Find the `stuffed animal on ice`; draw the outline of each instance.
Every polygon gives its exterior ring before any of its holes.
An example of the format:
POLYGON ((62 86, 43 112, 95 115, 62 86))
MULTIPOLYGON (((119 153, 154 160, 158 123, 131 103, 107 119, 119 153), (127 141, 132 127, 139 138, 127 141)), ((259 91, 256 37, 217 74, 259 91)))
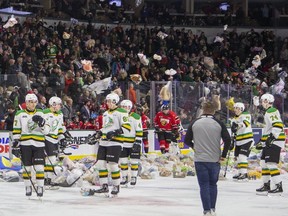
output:
POLYGON ((159 97, 161 101, 161 104, 164 105, 168 105, 172 96, 172 92, 171 94, 172 90, 171 81, 168 81, 167 84, 162 87, 159 93, 159 97))
POLYGON ((92 67, 92 62, 88 60, 84 60, 86 59, 82 60, 81 59, 81 63, 83 68, 86 72, 91 72, 93 70, 92 67))

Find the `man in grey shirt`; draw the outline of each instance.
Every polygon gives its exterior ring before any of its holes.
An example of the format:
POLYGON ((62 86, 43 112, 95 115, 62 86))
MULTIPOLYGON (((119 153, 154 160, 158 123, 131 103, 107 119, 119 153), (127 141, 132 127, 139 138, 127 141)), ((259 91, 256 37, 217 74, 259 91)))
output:
POLYGON ((193 149, 195 153, 194 159, 198 182, 200 187, 200 193, 203 209, 204 215, 208 216, 215 215, 215 208, 217 197, 217 185, 220 169, 220 160, 224 160, 226 158, 228 150, 234 147, 231 143, 231 138, 227 129, 225 125, 214 117, 215 110, 218 106, 213 102, 205 100, 202 105, 203 113, 201 116, 191 123, 187 130, 184 143, 193 149), (224 148, 221 154, 221 138, 224 143, 224 148))

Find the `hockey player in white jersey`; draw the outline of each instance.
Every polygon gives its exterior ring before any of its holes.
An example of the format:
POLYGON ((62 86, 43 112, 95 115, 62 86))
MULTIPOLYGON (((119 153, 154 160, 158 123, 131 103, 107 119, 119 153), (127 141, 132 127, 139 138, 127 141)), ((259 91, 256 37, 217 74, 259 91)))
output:
POLYGON ((37 196, 42 197, 43 196, 44 178, 44 171, 45 155, 44 151, 45 143, 45 135, 50 131, 50 126, 46 122, 45 116, 42 110, 37 110, 35 109, 38 102, 37 96, 34 94, 27 94, 25 98, 26 105, 26 109, 17 111, 14 121, 13 132, 13 139, 12 152, 16 157, 20 157, 24 167, 23 175, 24 183, 26 191, 26 196, 32 196, 32 186, 36 190, 37 196), (36 172, 36 179, 37 189, 31 180, 31 173, 32 165, 36 172))
POLYGON ((63 119, 63 115, 61 111, 62 101, 60 97, 52 96, 49 101, 49 108, 43 111, 48 121, 47 122, 50 126, 50 131, 45 137, 45 157, 46 155, 45 162, 45 189, 56 189, 60 188, 55 183, 56 174, 54 168, 57 162, 57 158, 59 146, 60 141, 61 148, 65 147, 65 138, 71 140, 72 137, 64 125, 63 119))
POLYGON ((232 177, 234 178, 232 179, 239 180, 247 180, 248 178, 247 171, 248 165, 248 161, 247 159, 250 153, 250 148, 254 145, 252 128, 251 127, 251 116, 248 112, 244 111, 245 107, 243 103, 239 102, 238 102, 234 104, 234 108, 235 118, 234 116, 231 122, 231 131, 234 135, 234 139, 236 139, 234 155, 237 159, 237 167, 238 173, 232 177))
POLYGON ((131 127, 131 131, 125 131, 124 134, 124 139, 122 152, 120 156, 120 163, 122 178, 122 180, 120 184, 124 186, 127 186, 128 182, 128 168, 129 170, 128 164, 129 160, 127 159, 130 158, 131 179, 130 184, 130 185, 135 186, 137 181, 138 167, 139 162, 140 158, 141 149, 143 133, 141 118, 141 116, 136 113, 132 112, 131 111, 131 110, 133 106, 132 102, 129 100, 123 100, 120 104, 121 107, 126 110, 129 114, 129 120, 131 127))
POLYGON ((101 137, 97 154, 97 166, 99 170, 99 180, 102 187, 98 190, 90 191, 88 195, 92 195, 95 193, 109 193, 108 182, 108 167, 112 178, 113 187, 111 193, 112 196, 119 194, 120 179, 119 158, 122 150, 124 138, 123 135, 124 131, 130 131, 131 127, 129 121, 129 117, 127 111, 122 108, 119 108, 117 104, 119 103, 119 97, 116 93, 111 93, 106 96, 106 103, 109 109, 103 113, 103 126, 100 131, 98 131, 96 135, 96 139, 101 137))
POLYGON ((260 164, 262 168, 262 174, 263 186, 255 190, 257 194, 265 195, 282 194, 283 190, 282 186, 282 182, 279 169, 277 165, 279 162, 281 149, 284 148, 285 140, 284 127, 279 111, 273 107, 274 100, 274 96, 270 94, 266 93, 261 96, 261 104, 265 110, 264 121, 265 124, 260 142, 256 147, 258 149, 263 149, 262 152, 260 164), (270 187, 270 183, 275 185, 275 188, 270 187))

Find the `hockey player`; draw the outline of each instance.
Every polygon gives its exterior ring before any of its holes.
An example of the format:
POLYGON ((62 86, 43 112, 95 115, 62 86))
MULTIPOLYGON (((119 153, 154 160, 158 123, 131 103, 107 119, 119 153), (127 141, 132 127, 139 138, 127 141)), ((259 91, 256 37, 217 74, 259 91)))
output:
POLYGON ((126 110, 129 114, 129 121, 131 126, 131 130, 129 131, 125 131, 124 134, 124 139, 122 152, 120 156, 120 163, 122 178, 121 185, 127 185, 128 183, 128 158, 130 158, 131 170, 131 180, 130 185, 134 186, 135 184, 136 186, 138 170, 138 165, 140 157, 142 141, 143 131, 142 127, 141 116, 136 113, 132 112, 131 111, 131 110, 133 106, 132 102, 129 100, 123 100, 120 104, 122 108, 126 110))
POLYGON ((34 94, 27 94, 25 97, 26 109, 17 111, 14 121, 13 132, 13 139, 12 152, 16 157, 20 157, 24 167, 23 175, 24 183, 26 191, 26 196, 32 196, 32 187, 35 189, 38 197, 43 197, 44 177, 44 173, 45 155, 44 151, 45 143, 45 135, 49 132, 50 128, 48 124, 44 114, 42 110, 37 110, 35 109, 38 102, 37 96, 34 94), (32 165, 36 172, 36 179, 37 189, 31 179, 31 173, 32 165))
POLYGON ((111 93, 106 96, 106 102, 109 109, 103 113, 103 127, 99 132, 94 135, 97 138, 101 137, 98 150, 97 155, 98 162, 97 163, 99 171, 100 184, 102 185, 100 189, 92 192, 95 193, 109 193, 108 182, 108 167, 111 174, 113 186, 111 193, 111 195, 116 195, 119 193, 120 179, 120 170, 118 164, 123 145, 123 135, 124 131, 130 131, 131 128, 127 111, 121 108, 118 108, 117 104, 119 103, 119 97, 116 93, 111 93))
POLYGON ((167 105, 162 105, 161 107, 161 111, 156 114, 155 119, 154 117, 155 130, 158 135, 158 139, 160 144, 160 149, 162 154, 169 152, 169 146, 173 137, 173 136, 178 137, 179 137, 179 126, 180 122, 179 118, 173 111, 169 110, 169 106, 167 105))
POLYGON ((143 109, 141 105, 139 104, 134 105, 136 106, 135 112, 142 117, 141 118, 141 119, 143 131, 143 136, 142 138, 144 146, 144 152, 147 154, 149 151, 148 134, 148 129, 150 126, 150 120, 147 115, 145 115, 144 111, 143 113, 143 109))
POLYGON ((59 97, 54 96, 49 99, 49 108, 43 111, 46 116, 48 120, 47 123, 51 126, 49 133, 45 137, 45 156, 46 154, 45 163, 45 189, 58 189, 57 184, 54 183, 56 176, 54 168, 57 162, 57 158, 59 146, 58 143, 60 142, 61 148, 65 148, 66 142, 74 140, 73 138, 64 125, 63 119, 63 115, 61 111, 62 101, 59 97))
POLYGON ((247 180, 248 178, 247 172, 248 164, 247 157, 249 156, 251 147, 254 143, 253 138, 253 134, 251 126, 251 115, 247 112, 244 111, 245 109, 244 103, 238 102, 234 104, 234 109, 235 117, 232 119, 231 130, 234 136, 234 139, 236 139, 234 155, 237 159, 237 166, 238 172, 234 177, 233 175, 233 179, 240 180, 247 180))
POLYGON ((285 140, 285 136, 283 128, 284 127, 279 111, 273 107, 274 97, 273 95, 266 93, 261 96, 261 103, 264 109, 266 110, 264 116, 264 122, 265 124, 260 142, 256 146, 257 149, 262 149, 263 147, 260 164, 262 168, 262 174, 263 186, 256 190, 257 194, 272 194, 280 194, 283 192, 282 183, 280 175, 280 171, 277 165, 279 162, 281 149, 284 148, 285 140), (271 189, 270 184, 270 180, 276 185, 275 189, 271 189))

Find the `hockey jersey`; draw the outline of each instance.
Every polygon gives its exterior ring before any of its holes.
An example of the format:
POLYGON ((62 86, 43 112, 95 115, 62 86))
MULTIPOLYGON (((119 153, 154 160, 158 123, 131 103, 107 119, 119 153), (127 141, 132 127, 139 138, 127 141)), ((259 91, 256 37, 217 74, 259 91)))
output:
POLYGON ((97 116, 97 118, 95 120, 95 127, 96 125, 95 130, 98 131, 102 128, 103 122, 103 115, 101 115, 97 116))
POLYGON ((45 135, 49 133, 50 127, 48 123, 48 121, 44 114, 42 110, 38 110, 30 111, 26 110, 20 110, 16 112, 14 121, 13 130, 13 140, 18 140, 20 141, 20 145, 27 146, 44 147, 45 135), (44 118, 46 122, 44 126, 40 128, 37 123, 35 123, 32 119, 33 115, 38 115, 44 118))
POLYGON ((134 142, 137 140, 141 143, 142 142, 143 132, 141 118, 141 116, 133 112, 132 111, 129 115, 129 122, 131 126, 131 130, 130 131, 126 130, 125 131, 123 135, 124 137, 123 147, 128 148, 132 148, 134 142))
POLYGON ((253 138, 253 134, 251 126, 251 115, 247 112, 242 112, 239 116, 235 116, 232 120, 231 123, 236 122, 234 123, 238 124, 238 129, 236 133, 236 145, 239 146, 240 146, 254 140, 253 138))
POLYGON ((150 124, 150 120, 144 113, 143 115, 142 113, 141 118, 142 123, 143 131, 147 131, 150 124))
POLYGON ((101 139, 99 145, 104 146, 114 146, 119 145, 123 146, 123 143, 124 139, 123 134, 118 135, 113 137, 111 140, 107 140, 106 135, 108 132, 117 130, 122 128, 123 132, 131 130, 131 126, 129 122, 129 118, 128 114, 126 110, 122 108, 117 108, 113 110, 108 110, 104 112, 103 117, 103 126, 101 130, 102 134, 101 139))
POLYGON ((47 121, 47 122, 50 126, 50 130, 48 134, 45 137, 46 140, 52 143, 57 144, 59 140, 63 139, 65 138, 63 134, 64 133, 66 132, 66 127, 64 126, 63 117, 63 113, 60 111, 56 113, 52 112, 50 109, 46 109, 42 112, 46 115, 47 121))
POLYGON ((284 125, 281 119, 280 113, 279 112, 276 108, 272 107, 271 107, 267 109, 264 116, 264 120, 265 126, 263 129, 263 133, 261 138, 261 142, 264 144, 271 132, 276 139, 273 143, 274 144, 282 148, 284 148, 285 142, 285 134, 283 129, 284 127, 284 125))
POLYGON ((179 123, 180 125, 180 120, 178 116, 172 111, 168 111, 170 112, 167 114, 166 114, 161 111, 157 113, 154 119, 155 128, 156 127, 157 127, 163 131, 168 131, 177 130, 178 132, 179 123))

